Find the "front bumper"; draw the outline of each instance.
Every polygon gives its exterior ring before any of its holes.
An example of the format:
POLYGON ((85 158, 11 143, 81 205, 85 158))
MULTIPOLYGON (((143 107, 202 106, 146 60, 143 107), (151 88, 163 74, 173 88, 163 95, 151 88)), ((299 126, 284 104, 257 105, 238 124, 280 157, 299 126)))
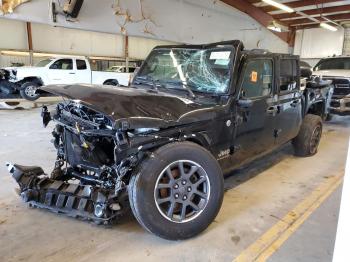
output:
POLYGON ((341 98, 333 97, 331 101, 330 112, 334 114, 345 115, 350 115, 350 97, 345 97, 341 98))
POLYGON ((90 185, 78 184, 73 182, 55 179, 46 175, 41 167, 33 166, 24 166, 8 163, 7 166, 10 173, 19 186, 18 192, 23 201, 27 203, 32 207, 47 209, 56 213, 61 213, 73 217, 85 220, 91 221, 97 224, 111 224, 117 221, 128 209, 128 198, 126 192, 116 196, 113 191, 104 190, 100 187, 90 185), (113 211, 109 206, 113 203, 113 211))

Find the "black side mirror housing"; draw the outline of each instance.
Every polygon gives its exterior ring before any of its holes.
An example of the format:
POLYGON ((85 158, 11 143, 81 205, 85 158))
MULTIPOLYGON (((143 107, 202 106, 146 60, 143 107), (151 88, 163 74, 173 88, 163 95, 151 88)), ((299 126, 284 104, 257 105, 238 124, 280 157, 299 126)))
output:
POLYGON ((247 109, 251 107, 252 107, 253 103, 253 101, 249 99, 240 99, 237 101, 237 105, 241 108, 247 109))

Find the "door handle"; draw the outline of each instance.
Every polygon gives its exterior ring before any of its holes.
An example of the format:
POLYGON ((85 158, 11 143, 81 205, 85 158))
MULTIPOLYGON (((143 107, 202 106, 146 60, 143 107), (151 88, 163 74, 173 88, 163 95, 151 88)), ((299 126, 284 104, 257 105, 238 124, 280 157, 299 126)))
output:
POLYGON ((277 106, 272 106, 268 108, 266 112, 269 114, 274 115, 276 115, 277 114, 279 110, 278 110, 277 106))
POLYGON ((70 73, 68 74, 76 74, 72 72, 70 73))
POLYGON ((291 104, 292 107, 296 107, 299 103, 299 100, 294 100, 291 104))

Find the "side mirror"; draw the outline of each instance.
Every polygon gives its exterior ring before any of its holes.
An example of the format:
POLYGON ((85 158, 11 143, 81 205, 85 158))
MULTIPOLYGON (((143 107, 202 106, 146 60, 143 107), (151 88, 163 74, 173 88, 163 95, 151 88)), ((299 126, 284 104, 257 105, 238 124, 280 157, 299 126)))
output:
POLYGON ((253 101, 249 99, 240 99, 237 101, 237 105, 242 108, 247 109, 251 107, 252 107, 253 103, 253 101))

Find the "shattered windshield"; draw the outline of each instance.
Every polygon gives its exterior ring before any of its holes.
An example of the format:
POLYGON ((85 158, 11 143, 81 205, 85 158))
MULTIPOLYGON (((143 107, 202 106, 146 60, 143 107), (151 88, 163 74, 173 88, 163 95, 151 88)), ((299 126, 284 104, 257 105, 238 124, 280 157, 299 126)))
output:
POLYGON ((225 93, 228 89, 230 78, 230 74, 234 52, 232 46, 225 46, 223 47, 219 47, 204 49, 174 48, 165 48, 153 50, 137 75, 137 79, 141 79, 150 80, 154 82, 174 85, 177 84, 184 87, 189 88, 193 91, 218 94, 225 93))
POLYGON ((46 60, 42 60, 36 64, 36 67, 44 67, 52 61, 52 59, 44 59, 46 60))

